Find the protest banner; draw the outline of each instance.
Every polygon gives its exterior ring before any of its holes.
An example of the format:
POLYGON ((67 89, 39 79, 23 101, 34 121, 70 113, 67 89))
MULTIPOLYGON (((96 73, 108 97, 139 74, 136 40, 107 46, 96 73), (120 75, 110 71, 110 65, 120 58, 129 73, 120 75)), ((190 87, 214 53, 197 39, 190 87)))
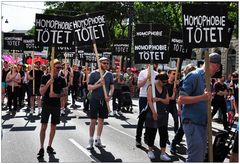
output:
POLYGON ((3 45, 3 49, 8 50, 23 50, 23 38, 24 34, 20 33, 4 33, 3 36, 4 36, 3 39, 4 41, 3 45))
POLYGON ((74 19, 72 23, 74 31, 74 37, 76 44, 80 46, 87 45, 91 45, 93 40, 95 39, 97 45, 98 44, 104 42, 105 42, 109 39, 108 32, 106 24, 106 18, 103 12, 98 12, 94 13, 84 14, 80 16, 74 17, 74 19))
POLYGON ((125 40, 121 39, 123 40, 114 40, 113 42, 112 51, 112 55, 129 55, 131 51, 131 41, 129 40, 125 40))
POLYGON ((188 47, 196 48, 211 47, 217 47, 226 46, 226 44, 228 37, 228 27, 227 10, 227 6, 225 5, 207 4, 184 4, 182 5, 183 29, 183 38, 184 42, 187 46, 188 47))
POLYGON ((43 47, 41 46, 36 46, 34 42, 35 42, 34 36, 28 35, 26 37, 26 34, 23 38, 23 50, 26 51, 42 51, 43 49, 43 47))
MULTIPOLYGON (((227 5, 211 4, 183 4, 182 7, 183 29, 183 43, 189 47, 196 48, 203 48, 218 47, 225 46, 228 38, 228 28, 227 9, 227 5)), ((208 110, 207 108, 208 114, 208 156, 209 162, 213 162, 212 134, 212 124, 211 111, 211 102, 209 99, 208 104, 208 110)), ((209 59, 209 55, 208 51, 205 51, 205 76, 206 88, 208 92, 211 92, 210 83, 209 59)))
POLYGON ((63 16, 49 15, 40 14, 36 14, 35 25, 35 43, 36 45, 52 47, 55 46, 71 46, 73 43, 74 39, 72 29, 73 31, 73 26, 72 17, 63 16))
POLYGON ((164 26, 160 24, 152 24, 152 30, 150 30, 150 24, 136 24, 136 31, 134 40, 135 46, 134 44, 135 56, 135 63, 138 64, 156 63, 160 63, 165 64, 163 63, 168 63, 170 59, 168 51, 168 37, 169 33, 167 28, 164 26), (152 37, 152 44, 149 44, 149 38, 152 37))
POLYGON ((169 53, 171 58, 176 58, 187 59, 191 59, 191 55, 192 49, 190 48, 185 47, 183 43, 182 34, 181 32, 172 31, 171 34, 171 36, 169 48, 169 53))

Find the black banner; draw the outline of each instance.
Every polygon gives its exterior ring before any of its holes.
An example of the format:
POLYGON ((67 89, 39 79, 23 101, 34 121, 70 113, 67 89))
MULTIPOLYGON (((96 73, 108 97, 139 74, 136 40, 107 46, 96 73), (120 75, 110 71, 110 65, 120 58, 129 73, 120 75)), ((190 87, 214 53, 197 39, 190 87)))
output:
POLYGON ((74 42, 73 36, 72 29, 73 31, 73 26, 72 17, 58 16, 50 15, 36 14, 35 25, 35 41, 36 45, 47 46, 69 46, 73 45, 73 40, 74 42))
POLYGON ((4 44, 3 49, 8 50, 21 50, 22 52, 23 48, 23 38, 24 34, 22 33, 4 33, 4 44))
POLYGON ((175 58, 187 59, 191 59, 191 53, 192 49, 190 48, 186 48, 183 43, 182 34, 181 32, 176 32, 172 31, 171 34, 171 36, 169 48, 170 57, 175 58))
POLYGON ((228 28, 227 9, 227 5, 205 4, 184 4, 182 5, 183 27, 183 40, 187 47, 197 48, 214 47, 225 47, 227 42, 228 36, 228 32, 227 34, 228 28))
POLYGON ((29 36, 24 36, 23 39, 23 50, 26 51, 43 51, 43 47, 41 46, 35 46, 34 41, 34 36, 33 36, 27 35, 29 36))
POLYGON ((115 55, 119 55, 117 56, 122 55, 120 56, 125 55, 129 55, 131 51, 131 41, 129 40, 115 40, 113 41, 112 54, 115 55))
POLYGON ((74 33, 75 40, 78 45, 92 45, 93 35, 97 44, 100 43, 106 42, 109 38, 108 34, 108 30, 106 24, 106 18, 103 12, 95 12, 97 13, 85 14, 80 16, 74 17, 73 25, 74 33))
MULTIPOLYGON (((84 52, 84 58, 85 62, 92 63, 97 63, 96 56, 94 52, 84 52)), ((111 60, 112 52, 104 51, 103 52, 99 52, 99 58, 104 57, 108 58, 111 62, 111 60)))
POLYGON ((58 47, 60 46, 56 47, 56 52, 59 53, 71 52, 75 52, 75 46, 63 47, 58 47))
POLYGON ((235 23, 232 21, 228 20, 228 36, 227 40, 226 45, 225 47, 229 47, 230 42, 232 37, 232 35, 234 28, 235 23))
POLYGON ((159 24, 152 24, 152 29, 150 29, 151 24, 137 24, 136 27, 136 31, 134 40, 135 46, 134 44, 135 56, 135 62, 136 64, 147 63, 168 63, 170 59, 170 57, 168 51, 168 46, 169 38, 168 40, 169 33, 168 29, 164 26, 159 24))

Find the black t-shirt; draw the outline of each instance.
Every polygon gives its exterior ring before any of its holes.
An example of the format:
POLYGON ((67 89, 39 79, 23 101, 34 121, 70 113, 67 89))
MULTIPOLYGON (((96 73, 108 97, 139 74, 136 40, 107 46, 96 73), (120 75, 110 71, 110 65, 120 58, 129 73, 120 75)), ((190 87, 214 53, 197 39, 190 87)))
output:
POLYGON ((73 71, 73 85, 78 85, 79 84, 79 80, 80 76, 81 75, 79 71, 73 71))
MULTIPOLYGON (((173 84, 167 83, 166 85, 168 92, 169 97, 171 97, 173 94, 174 82, 173 84)), ((172 100, 170 100, 169 103, 174 104, 176 104, 176 99, 172 100)))
POLYGON ((6 77, 8 73, 10 70, 9 68, 8 71, 5 71, 5 69, 2 69, 2 82, 6 82, 6 77))
MULTIPOLYGON (((228 89, 227 88, 226 84, 221 84, 220 82, 216 82, 214 85, 214 90, 216 93, 220 91, 224 91, 228 89)), ((222 96, 215 94, 214 99, 218 101, 225 101, 225 100, 224 96, 222 96)))
MULTIPOLYGON (((54 79, 53 88, 54 93, 59 94, 63 91, 61 90, 66 87, 66 83, 64 78, 60 76, 59 76, 54 79)), ((60 98, 51 98, 49 97, 50 89, 50 85, 49 87, 42 98, 43 104, 45 105, 49 105, 60 106, 60 98)), ((41 85, 46 85, 46 84, 51 77, 50 74, 46 74, 48 75, 43 75, 41 79, 41 85)))
MULTIPOLYGON (((35 70, 35 88, 40 88, 41 80, 42 77, 44 73, 42 70, 35 70)), ((29 73, 30 77, 33 77, 33 71, 32 69, 29 73)), ((29 85, 33 86, 31 85, 33 85, 33 80, 29 80, 29 85)))
MULTIPOLYGON (((21 76, 21 78, 25 76, 25 72, 23 70, 19 71, 19 72, 21 76)), ((22 85, 23 83, 23 78, 19 84, 22 85)))

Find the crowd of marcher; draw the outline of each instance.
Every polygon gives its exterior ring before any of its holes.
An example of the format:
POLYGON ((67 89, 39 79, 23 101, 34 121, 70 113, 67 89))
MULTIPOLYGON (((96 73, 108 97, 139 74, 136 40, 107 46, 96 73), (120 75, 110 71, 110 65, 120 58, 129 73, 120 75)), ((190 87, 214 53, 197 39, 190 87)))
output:
MULTIPOLYGON (((54 69, 53 80, 50 75, 51 70, 49 66, 42 65, 37 60, 33 66, 25 64, 21 62, 11 65, 5 61, 3 62, 2 75, 2 109, 6 109, 8 113, 14 117, 16 113, 26 104, 30 115, 36 114, 41 117, 40 144, 40 149, 38 154, 41 158, 44 154, 44 143, 48 120, 50 115, 52 115, 49 141, 47 149, 47 153, 55 153, 52 144, 56 129, 56 125, 60 123, 60 117, 65 114, 68 103, 68 98, 71 94, 71 108, 81 108, 75 104, 78 99, 82 99, 83 103, 83 111, 86 112, 91 120, 89 128, 89 143, 86 149, 92 149, 94 144, 99 147, 106 147, 101 141, 101 136, 104 125, 104 121, 109 115, 122 114, 124 100, 122 94, 122 88, 127 87, 131 98, 137 90, 139 93, 139 115, 136 132, 136 147, 142 147, 142 133, 145 124, 144 141, 148 146, 148 157, 155 160, 154 147, 154 140, 158 131, 160 138, 160 148, 161 152, 160 159, 164 161, 171 161, 170 157, 166 153, 166 145, 170 143, 171 147, 170 151, 173 155, 177 153, 176 145, 181 143, 184 134, 186 135, 187 151, 187 162, 202 162, 205 156, 207 144, 207 100, 211 101, 212 105, 212 119, 218 111, 222 112, 222 121, 224 130, 229 131, 231 126, 234 122, 234 118, 238 117, 238 72, 236 71, 229 75, 227 79, 223 76, 217 79, 212 78, 211 85, 212 91, 206 91, 205 78, 205 64, 201 69, 191 64, 187 65, 179 74, 179 79, 174 86, 176 73, 176 69, 172 69, 158 72, 158 65, 154 63, 155 85, 153 89, 150 81, 149 64, 138 73, 133 73, 129 67, 124 73, 119 66, 113 69, 109 70, 109 59, 102 57, 100 60, 100 66, 103 73, 103 79, 99 78, 101 77, 99 69, 92 70, 87 66, 79 66, 73 63, 72 67, 67 63, 62 63, 56 59, 53 61, 54 69), (169 113, 172 117, 174 122, 174 128, 175 136, 171 143, 168 138, 168 127, 169 113), (113 112, 109 113, 108 107, 111 99, 113 112), (97 123, 96 137, 94 141, 96 121, 97 123), (104 94, 103 86, 106 87, 107 95, 104 94), (152 90, 155 90, 155 97, 152 96, 152 90), (35 108, 35 100, 37 103, 37 108, 35 108)), ((210 56, 210 76, 212 76, 219 70, 221 62, 220 54, 212 53, 210 56)), ((238 155, 238 132, 232 153, 238 155)))

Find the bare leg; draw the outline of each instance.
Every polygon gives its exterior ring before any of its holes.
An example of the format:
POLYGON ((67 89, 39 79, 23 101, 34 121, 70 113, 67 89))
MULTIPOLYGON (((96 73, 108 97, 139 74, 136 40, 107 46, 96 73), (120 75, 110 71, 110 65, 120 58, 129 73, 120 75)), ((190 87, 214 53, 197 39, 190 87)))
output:
POLYGON ((56 124, 51 124, 51 128, 50 133, 48 146, 51 146, 55 135, 56 129, 56 124))
POLYGON ((40 133, 40 140, 41 148, 45 147, 44 146, 45 135, 47 127, 47 123, 42 123, 40 133))
POLYGON ((93 137, 94 136, 96 121, 98 120, 94 119, 91 119, 90 125, 89 128, 89 133, 90 137, 93 137))
POLYGON ((101 136, 102 131, 103 129, 104 119, 98 118, 98 122, 97 131, 97 136, 101 136))

